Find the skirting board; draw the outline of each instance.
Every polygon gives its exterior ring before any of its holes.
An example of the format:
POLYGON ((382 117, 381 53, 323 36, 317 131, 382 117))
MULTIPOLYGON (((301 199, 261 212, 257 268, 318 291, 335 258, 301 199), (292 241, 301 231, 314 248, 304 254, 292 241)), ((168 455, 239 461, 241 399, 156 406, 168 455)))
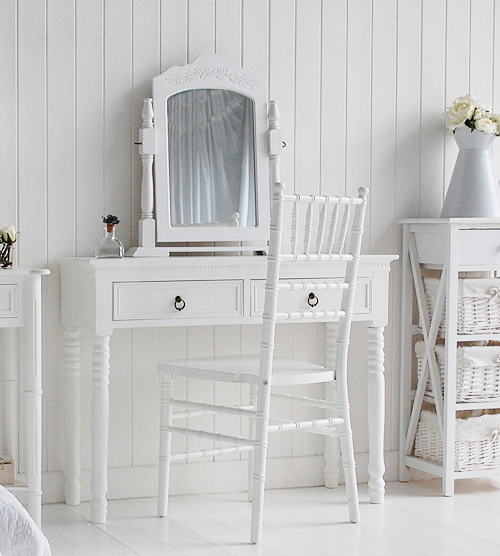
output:
MULTIPOLYGON (((228 461, 179 463, 174 464, 172 468, 171 491, 172 495, 239 491, 245 491, 247 487, 247 460, 229 460, 228 461)), ((289 458, 271 458, 268 462, 266 489, 307 487, 324 485, 323 471, 324 459, 321 455, 289 458)), ((157 466, 139 466, 135 467, 109 468, 108 473, 108 499, 118 499, 152 497, 157 496, 157 466)), ((42 479, 43 493, 43 504, 64 502, 64 476, 62 471, 44 472, 42 479)), ((398 452, 386 452, 385 457, 386 466, 385 481, 393 481, 398 479, 398 452)), ((356 455, 358 483, 368 482, 368 453, 360 453, 356 455)), ((81 501, 90 501, 90 470, 83 470, 81 478, 82 490, 81 501)))

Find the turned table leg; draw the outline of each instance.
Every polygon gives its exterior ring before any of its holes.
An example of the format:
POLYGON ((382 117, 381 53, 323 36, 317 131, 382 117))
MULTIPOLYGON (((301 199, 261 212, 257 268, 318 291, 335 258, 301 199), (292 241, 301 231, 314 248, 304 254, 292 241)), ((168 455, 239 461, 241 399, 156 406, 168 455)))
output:
POLYGON ((383 477, 385 471, 384 456, 384 420, 385 398, 384 363, 384 346, 383 327, 369 327, 367 328, 368 356, 368 416, 369 438, 369 462, 368 467, 369 475, 368 490, 370 503, 382 503, 384 498, 385 484, 383 477))
POLYGON ((108 486, 107 477, 108 442, 109 420, 109 382, 110 336, 97 336, 94 338, 93 365, 92 369, 93 379, 91 435, 92 433, 91 482, 92 499, 91 504, 91 519, 93 523, 106 523, 107 505, 106 495, 108 486))

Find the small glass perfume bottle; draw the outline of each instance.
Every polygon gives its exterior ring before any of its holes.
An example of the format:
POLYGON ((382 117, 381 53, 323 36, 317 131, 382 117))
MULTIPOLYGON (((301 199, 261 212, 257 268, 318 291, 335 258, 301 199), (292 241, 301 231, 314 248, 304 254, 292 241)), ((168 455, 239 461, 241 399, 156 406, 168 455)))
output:
POLYGON ((105 234, 104 238, 97 244, 95 251, 95 258, 122 258, 124 255, 124 247, 122 242, 115 237, 115 226, 121 221, 115 216, 109 214, 103 218, 105 234))

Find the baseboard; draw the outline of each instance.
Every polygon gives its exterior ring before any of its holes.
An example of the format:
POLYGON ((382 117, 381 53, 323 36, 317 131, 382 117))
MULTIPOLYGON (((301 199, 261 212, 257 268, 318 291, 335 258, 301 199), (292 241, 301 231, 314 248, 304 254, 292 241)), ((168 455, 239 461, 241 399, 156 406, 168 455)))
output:
MULTIPOLYGON (((171 491, 172 495, 243 491, 247 489, 247 460, 228 460, 230 461, 177 463, 172 466, 171 491)), ((289 458, 273 458, 268 461, 266 489, 307 487, 324 485, 323 471, 324 459, 321 455, 289 458)), ((157 466, 139 466, 135 467, 109 468, 108 473, 108 499, 118 499, 152 497, 157 496, 157 466)), ((61 470, 43 473, 43 504, 64 502, 64 475, 61 470)), ((384 476, 386 481, 397 480, 398 452, 385 453, 386 471, 384 476)), ((359 452, 356 456, 358 483, 368 482, 368 454, 359 452)), ((90 470, 83 470, 81 477, 82 494, 81 501, 89 501, 91 497, 90 486, 90 470)))

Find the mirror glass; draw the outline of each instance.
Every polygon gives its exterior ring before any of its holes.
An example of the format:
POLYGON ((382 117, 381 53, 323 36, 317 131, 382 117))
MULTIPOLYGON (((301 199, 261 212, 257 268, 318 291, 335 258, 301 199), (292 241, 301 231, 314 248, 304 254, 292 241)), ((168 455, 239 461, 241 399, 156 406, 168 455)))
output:
POLYGON ((182 91, 167 98, 167 128, 168 174, 170 213, 170 223, 171 227, 194 226, 226 226, 257 227, 257 198, 254 100, 247 95, 227 89, 195 89, 182 91))

